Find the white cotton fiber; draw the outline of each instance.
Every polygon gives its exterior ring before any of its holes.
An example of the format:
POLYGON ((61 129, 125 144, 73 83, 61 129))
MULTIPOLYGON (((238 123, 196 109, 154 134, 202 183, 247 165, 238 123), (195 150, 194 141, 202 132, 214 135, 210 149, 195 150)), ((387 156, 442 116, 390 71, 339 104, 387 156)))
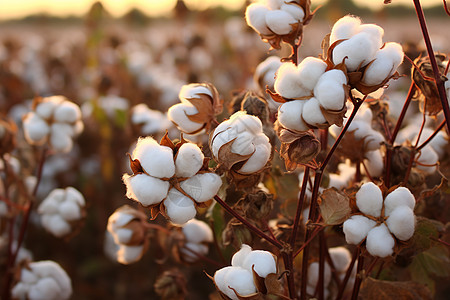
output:
POLYGON ((370 85, 377 85, 382 83, 386 79, 392 75, 397 69, 403 59, 403 53, 401 45, 394 43, 387 43, 384 48, 379 50, 376 54, 373 62, 366 69, 362 80, 365 84, 370 85))
POLYGON ((303 106, 302 119, 307 123, 314 126, 317 126, 328 123, 324 116, 321 110, 321 107, 319 102, 316 98, 312 98, 308 100, 307 100, 303 106))
POLYGON ((362 213, 369 215, 376 217, 380 216, 383 203, 383 196, 381 191, 379 187, 371 182, 367 182, 369 183, 364 183, 356 194, 356 204, 362 213))
POLYGON ((260 250, 254 250, 245 256, 243 263, 243 268, 244 268, 250 271, 253 269, 259 276, 265 278, 269 274, 276 273, 276 262, 271 252, 260 250))
MULTIPOLYGON (((319 262, 312 262, 308 267, 308 286, 309 286, 315 290, 316 285, 318 284, 319 276, 319 262)), ((324 277, 323 279, 324 285, 326 288, 329 284, 331 280, 332 273, 331 272, 330 266, 326 263, 324 266, 324 277)))
POLYGON ((299 131, 306 131, 310 129, 301 118, 303 108, 305 101, 303 100, 295 100, 284 103, 279 107, 278 112, 278 122, 286 128, 299 131))
POLYGON ((355 71, 358 67, 362 67, 369 63, 372 59, 373 60, 378 49, 375 41, 372 41, 371 35, 364 32, 362 32, 355 35, 351 38, 342 42, 334 48, 333 53, 333 63, 338 64, 342 62, 345 57, 349 57, 345 60, 345 64, 349 71, 355 71))
MULTIPOLYGON (((312 57, 307 57, 299 63, 297 70, 297 75, 299 79, 300 85, 307 90, 312 91, 317 83, 319 79, 325 71, 328 65, 322 60, 318 58, 312 57)), ((344 77, 345 80, 345 74, 344 77)))
POLYGON ((67 123, 73 123, 77 120, 81 118, 81 112, 79 106, 74 103, 69 101, 65 101, 55 108, 53 115, 56 122, 67 123))
POLYGON ((371 40, 375 42, 375 45, 376 49, 380 49, 383 43, 382 44, 382 40, 384 33, 384 32, 383 28, 375 24, 364 24, 358 27, 359 32, 363 32, 367 33, 371 36, 371 40))
POLYGON ((270 149, 268 149, 265 145, 259 144, 255 146, 255 150, 251 157, 244 164, 239 171, 242 173, 246 174, 250 174, 258 171, 262 169, 266 164, 271 154, 270 149))
POLYGON ((193 219, 184 224, 182 228, 183 235, 184 234, 186 239, 189 243, 193 243, 212 242, 213 240, 213 234, 211 228, 204 222, 196 219, 193 219))
POLYGON ((50 132, 50 128, 48 124, 41 118, 33 112, 29 112, 26 116, 23 121, 24 131, 25 137, 30 144, 39 144, 43 143, 45 139, 50 132))
POLYGON ((365 167, 366 167, 369 174, 373 177, 377 177, 381 176, 384 169, 384 161, 380 150, 376 150, 372 151, 367 151, 364 156, 365 157, 364 162, 365 167))
POLYGON ((175 174, 178 177, 190 177, 194 175, 199 171, 203 164, 204 156, 200 149, 197 145, 190 143, 185 143, 178 150, 175 162, 176 171, 175 174))
POLYGON ((139 261, 142 256, 144 250, 144 246, 142 245, 132 246, 120 245, 119 249, 117 253, 117 261, 122 264, 130 264, 139 261))
POLYGON ((143 143, 143 141, 150 138, 145 139, 139 139, 139 140, 133 153, 133 158, 138 158, 143 168, 149 175, 154 176, 160 178, 169 178, 173 176, 175 172, 175 166, 173 158, 173 151, 169 147, 151 144, 149 143, 143 143))
POLYGON ((199 259, 199 255, 206 255, 208 252, 208 246, 207 246, 203 244, 192 243, 188 242, 189 243, 185 243, 183 248, 180 248, 180 252, 182 255, 184 260, 192 263, 198 260, 199 259))
POLYGON ((166 212, 171 222, 175 224, 181 225, 194 218, 196 214, 196 210, 193 201, 174 188, 171 188, 166 199, 165 198, 164 203, 166 210, 166 212))
POLYGON ((228 284, 225 280, 225 278, 228 273, 229 272, 235 268, 236 267, 231 266, 227 266, 216 271, 214 275, 214 280, 215 284, 219 290, 225 293, 226 290, 228 290, 228 284))
POLYGON ((28 293, 28 299, 33 300, 47 299, 50 300, 59 300, 60 288, 57 283, 53 278, 49 278, 47 277, 41 279, 35 284, 31 287, 28 293))
POLYGON ((137 174, 128 178, 122 177, 127 187, 127 197, 139 201, 142 205, 147 206, 151 205, 156 204, 162 201, 167 195, 169 187, 169 182, 158 179, 154 177, 143 174, 137 174))
POLYGON ((311 91, 302 86, 300 79, 299 72, 297 68, 294 64, 289 62, 290 63, 283 63, 278 70, 275 81, 274 86, 275 91, 283 97, 291 99, 310 95, 311 91))
POLYGON ((284 11, 288 13, 297 21, 302 22, 305 15, 304 11, 303 10, 299 5, 289 3, 285 3, 281 5, 280 10, 284 11))
POLYGON ((330 45, 334 43, 335 41, 344 39, 348 39, 350 38, 358 32, 359 27, 361 23, 361 21, 359 18, 351 16, 347 15, 349 16, 345 16, 337 21, 334 25, 331 31, 330 38, 330 45))
POLYGON ((214 173, 205 173, 201 174, 198 174, 186 180, 181 183, 181 187, 187 194, 193 198, 198 202, 204 202, 209 200, 213 198, 217 193, 222 185, 222 181, 220 176, 214 173))
POLYGON ((427 145, 416 155, 417 163, 417 168, 429 174, 434 173, 436 169, 436 168, 439 158, 438 154, 434 151, 431 145, 427 145))
POLYGON ((405 206, 399 206, 393 210, 389 216, 386 222, 389 229, 391 233, 395 235, 399 240, 405 241, 409 239, 413 236, 415 227, 415 219, 414 212, 409 207, 405 206))
POLYGON ((345 235, 346 240, 348 244, 353 244, 357 245, 366 237, 368 233, 376 224, 376 222, 365 217, 360 215, 355 215, 346 220, 343 224, 343 231, 345 235))
POLYGON ((293 24, 297 23, 296 19, 289 13, 285 11, 279 10, 273 10, 267 12, 265 17, 266 23, 270 30, 279 35, 284 35, 288 34, 292 31, 292 27, 291 24, 293 24))
POLYGON ((51 144, 53 149, 59 152, 68 152, 72 149, 73 143, 70 132, 67 132, 67 127, 63 126, 63 124, 55 123, 51 126, 50 144, 51 144))
POLYGON ((401 206, 406 206, 413 210, 415 205, 415 199, 413 194, 407 188, 403 187, 399 187, 387 195, 384 202, 385 208, 385 216, 389 216, 390 214, 396 207, 401 206))
POLYGON ((238 267, 233 267, 226 274, 224 279, 226 283, 226 288, 222 291, 229 297, 234 300, 238 300, 238 299, 235 293, 231 288, 233 288, 239 295, 244 296, 252 294, 256 292, 256 288, 254 284, 253 278, 253 274, 249 271, 245 269, 238 267))
POLYGON ((242 244, 240 250, 234 254, 231 261, 231 265, 237 267, 244 267, 244 262, 246 257, 252 252, 252 248, 248 245, 246 244, 242 244))
POLYGON ((247 8, 245 13, 245 17, 247 24, 260 34, 271 34, 271 32, 268 28, 266 22, 266 15, 269 11, 269 9, 264 5, 260 3, 251 3, 247 8))
POLYGON ((76 202, 70 201, 64 201, 59 207, 59 213, 65 220, 69 221, 73 221, 77 220, 81 218, 81 211, 80 207, 76 202))
POLYGON ((185 103, 186 101, 185 99, 195 98, 199 98, 201 94, 205 94, 211 97, 213 97, 213 96, 210 90, 205 86, 194 83, 193 84, 183 85, 178 95, 180 100, 185 103))
POLYGON ((65 194, 66 200, 74 201, 75 202, 79 204, 77 205, 83 206, 85 205, 85 201, 83 196, 79 191, 72 187, 67 187, 65 190, 65 194))
POLYGON ((352 258, 350 252, 344 247, 332 247, 334 248, 329 248, 329 253, 334 266, 337 272, 345 272, 349 266, 352 258))
POLYGON ((319 102, 322 107, 328 110, 333 110, 338 111, 343 109, 345 104, 345 92, 344 88, 342 84, 331 81, 321 81, 320 79, 314 90, 314 94, 316 98, 319 102))
POLYGON ((235 128, 238 133, 241 133, 245 131, 249 132, 255 135, 262 132, 262 125, 261 121, 258 117, 251 115, 246 114, 246 112, 239 111, 230 116, 229 122, 230 121, 231 122, 231 126, 235 128))
POLYGON ((113 235, 116 243, 117 244, 124 244, 129 243, 133 235, 133 231, 130 229, 124 228, 120 228, 116 230, 115 231, 113 235))
POLYGON ((44 227, 50 232, 57 237, 62 237, 70 233, 71 232, 71 228, 70 226, 63 217, 57 214, 52 214, 54 215, 43 215, 41 219, 44 227))
POLYGON ((252 154, 255 150, 253 145, 252 142, 254 134, 250 132, 246 131, 244 131, 237 135, 236 139, 233 142, 231 146, 231 152, 238 154, 243 155, 243 156, 252 154))
POLYGON ((181 130, 187 133, 195 132, 199 130, 203 127, 204 123, 198 123, 191 121, 188 117, 188 115, 194 115, 198 113, 198 110, 192 105, 183 103, 179 103, 170 107, 168 111, 168 116, 169 120, 176 124, 181 130))
POLYGON ((385 224, 382 224, 369 231, 366 241, 366 248, 370 254, 374 256, 385 257, 392 255, 394 244, 395 246, 395 241, 385 224))
POLYGON ((53 101, 43 101, 37 105, 35 110, 38 115, 42 118, 47 120, 51 118, 56 107, 57 107, 58 103, 53 101))

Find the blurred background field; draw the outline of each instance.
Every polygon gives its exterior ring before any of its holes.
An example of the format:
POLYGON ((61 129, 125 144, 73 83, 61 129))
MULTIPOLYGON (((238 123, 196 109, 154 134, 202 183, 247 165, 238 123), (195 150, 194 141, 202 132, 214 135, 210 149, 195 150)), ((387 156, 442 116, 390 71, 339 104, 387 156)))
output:
MULTIPOLYGON (((211 82, 216 86, 226 105, 230 102, 234 90, 254 88, 253 73, 257 65, 269 55, 287 56, 289 49, 268 52, 268 46, 245 24, 243 0, 235 2, 227 8, 215 5, 198 11, 206 1, 167 1, 161 13, 149 15, 159 1, 136 1, 123 7, 115 7, 106 0, 105 4, 80 1, 86 8, 81 9, 76 16, 68 16, 66 12, 59 14, 47 6, 47 11, 42 11, 42 6, 27 17, 3 9, 7 6, 25 2, 20 0, 13 4, 3 1, 0 5, 1 16, 0 29, 0 114, 9 116, 19 122, 22 115, 29 110, 31 101, 35 96, 63 95, 82 106, 85 130, 78 140, 77 147, 68 154, 52 156, 44 170, 43 183, 38 192, 38 200, 43 199, 53 188, 73 185, 82 192, 88 204, 85 224, 78 234, 66 240, 55 239, 41 228, 37 217, 33 215, 24 246, 32 252, 35 260, 53 259, 62 265, 71 277, 74 291, 73 299, 156 299, 153 288, 156 276, 171 267, 171 260, 162 265, 154 262, 154 258, 162 258, 166 254, 152 247, 140 262, 129 266, 122 266, 108 258, 104 250, 105 233, 108 216, 118 207, 132 202, 125 198, 125 188, 120 177, 126 170, 126 152, 141 133, 129 123, 129 108, 143 102, 151 108, 165 112, 172 105, 178 102, 178 92, 182 85, 193 82, 211 82)), ((413 8, 399 5, 406 2, 394 0, 392 5, 369 8, 350 1, 318 2, 323 4, 310 24, 306 27, 303 45, 300 51, 302 56, 317 55, 321 53, 320 43, 337 19, 348 13, 358 15, 367 23, 376 23, 385 29, 385 40, 402 43, 408 52, 418 55, 423 49, 422 35, 413 8)), ((444 52, 450 48, 450 18, 445 15, 441 1, 423 1, 429 29, 435 50, 444 52)), ((216 267, 207 264, 182 267, 187 279, 190 299, 204 299, 215 289, 202 272, 214 273, 216 267)), ((31 152, 21 154, 30 174, 35 167, 27 157, 31 152)), ((400 81, 396 88, 405 90, 400 81)))

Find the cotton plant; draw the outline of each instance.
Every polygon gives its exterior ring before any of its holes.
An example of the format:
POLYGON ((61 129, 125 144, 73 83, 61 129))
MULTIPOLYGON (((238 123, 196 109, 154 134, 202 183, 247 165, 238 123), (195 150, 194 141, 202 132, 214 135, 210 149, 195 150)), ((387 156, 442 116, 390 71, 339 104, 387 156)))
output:
POLYGON ((183 245, 180 249, 180 253, 183 260, 189 263, 193 263, 199 259, 198 255, 207 255, 209 250, 208 244, 213 242, 213 233, 210 227, 204 222, 196 219, 192 219, 182 226, 181 229, 185 239, 183 245))
POLYGON ((64 189, 55 189, 42 201, 37 210, 41 220, 42 226, 49 232, 55 236, 60 238, 69 235, 79 224, 79 223, 85 215, 85 200, 83 196, 79 191, 72 187, 68 187, 64 189))
POLYGON ((193 135, 208 132, 215 120, 215 116, 219 114, 222 110, 222 106, 218 92, 212 84, 206 83, 192 83, 194 84, 184 85, 181 89, 178 96, 181 102, 170 107, 168 111, 168 117, 178 128, 182 132, 193 135))
POLYGON ((334 24, 329 37, 329 59, 335 66, 344 63, 349 75, 349 84, 357 89, 364 94, 368 94, 378 89, 383 86, 392 78, 397 78, 397 69, 403 60, 404 53, 401 45, 394 42, 383 43, 384 29, 376 24, 362 24, 360 18, 349 15, 340 19, 334 24))
POLYGON ((277 261, 275 256, 270 252, 262 250, 253 250, 250 246, 243 244, 240 250, 233 255, 231 263, 231 266, 225 267, 216 271, 214 275, 214 283, 221 294, 229 298, 224 298, 226 299, 238 300, 241 296, 243 297, 255 294, 259 292, 255 283, 256 278, 266 278, 270 275, 277 274, 277 261))
POLYGON ((172 127, 172 123, 165 114, 157 110, 150 109, 146 104, 142 103, 131 108, 131 123, 136 126, 140 127, 139 133, 146 136, 150 135, 154 136, 165 132, 167 129, 172 127))
POLYGON ((50 96, 52 97, 36 98, 33 102, 33 110, 25 115, 23 119, 23 126, 25 137, 28 143, 32 145, 42 145, 47 143, 55 152, 68 152, 72 149, 73 143, 73 139, 82 132, 84 127, 81 118, 81 112, 79 107, 74 103, 61 96, 50 96))
POLYGON ((356 205, 359 210, 343 223, 343 229, 347 243, 358 245, 365 241, 365 245, 368 252, 372 255, 384 258, 394 254, 394 248, 396 240, 403 241, 407 241, 413 236, 415 229, 415 214, 414 216, 415 199, 412 193, 406 187, 399 187, 391 192, 383 199, 382 192, 378 186, 371 182, 362 185, 356 195, 356 205))
POLYGON ((168 139, 166 134, 160 145, 152 137, 140 138, 130 158, 130 163, 133 175, 123 174, 123 180, 127 189, 127 197, 136 201, 146 207, 151 207, 153 217, 160 212, 168 218, 172 223, 181 225, 194 218, 196 214, 196 207, 209 200, 215 196, 222 184, 220 176, 209 171, 203 167, 204 155, 198 146, 184 140, 175 145, 168 139))
POLYGON ((62 269, 60 265, 53 261, 45 260, 47 261, 42 261, 32 262, 22 267, 20 271, 20 278, 13 288, 12 293, 13 298, 18 299, 41 300, 41 299, 56 300, 62 300, 69 299, 72 294, 72 287, 71 280, 67 273, 62 269))
POLYGON ((108 219, 107 230, 112 238, 112 243, 109 244, 115 249, 109 256, 114 257, 120 264, 130 264, 139 261, 147 249, 148 245, 147 230, 145 226, 146 218, 145 214, 127 205, 124 205, 116 210, 108 219))

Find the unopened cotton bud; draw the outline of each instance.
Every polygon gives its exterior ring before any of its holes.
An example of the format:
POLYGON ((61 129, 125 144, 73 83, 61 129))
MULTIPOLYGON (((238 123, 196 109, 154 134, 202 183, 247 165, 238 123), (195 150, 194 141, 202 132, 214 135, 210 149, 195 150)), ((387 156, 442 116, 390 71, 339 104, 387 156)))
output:
POLYGON ((253 274, 249 271, 245 269, 238 267, 232 267, 226 274, 224 279, 225 281, 225 290, 220 290, 233 300, 239 300, 234 291, 240 295, 244 296, 252 294, 256 292, 256 288, 253 279, 253 274))
POLYGON ((186 239, 189 243, 193 243, 212 242, 213 240, 213 234, 211 228, 204 222, 196 219, 193 219, 184 224, 182 228, 183 235, 184 234, 186 239))
POLYGON ((245 17, 247 24, 260 34, 271 34, 271 32, 268 28, 266 22, 266 15, 269 11, 269 9, 264 5, 260 3, 251 3, 247 8, 245 13, 245 17))
POLYGON ((391 233, 395 235, 399 240, 405 241, 409 239, 413 236, 415 227, 415 218, 414 213, 410 207, 406 206, 398 206, 391 212, 386 222, 389 229, 391 233))
POLYGON ((302 131, 306 131, 310 129, 306 124, 301 118, 303 107, 306 101, 300 100, 295 100, 284 103, 279 107, 278 112, 278 122, 286 128, 293 130, 302 131))
POLYGON ((181 130, 185 132, 195 132, 199 130, 203 127, 204 123, 198 123, 191 121, 188 117, 188 115, 194 115, 198 113, 198 111, 192 104, 188 103, 179 103, 170 107, 168 111, 168 117, 172 122, 176 123, 181 130))
POLYGON ((403 187, 399 187, 387 195, 384 202, 385 208, 385 216, 389 216, 394 209, 400 206, 406 206, 413 210, 415 205, 415 199, 413 194, 407 188, 403 187))
POLYGON ((333 248, 329 248, 329 253, 334 266, 337 272, 345 272, 350 264, 352 258, 350 253, 346 248, 342 247, 335 247, 333 248))
POLYGON ((395 244, 395 241, 385 224, 380 225, 370 230, 367 236, 366 243, 366 248, 370 254, 374 256, 385 257, 390 256, 393 252, 393 248, 395 244))
POLYGON ((315 98, 310 98, 312 99, 307 100, 303 106, 302 117, 305 122, 311 125, 316 126, 323 124, 325 124, 327 121, 323 114, 321 110, 321 107, 319 101, 315 98))
POLYGON ((24 131, 25 137, 30 144, 38 144, 36 145, 42 144, 47 136, 50 132, 50 128, 47 123, 34 112, 30 112, 23 121, 24 131))
POLYGON ((305 14, 302 8, 299 6, 295 4, 287 3, 285 3, 280 6, 280 10, 287 12, 296 20, 300 22, 302 22, 305 15, 305 14))
POLYGON ((400 44, 391 42, 392 43, 386 43, 383 49, 380 49, 376 54, 373 62, 366 69, 362 80, 365 84, 370 85, 376 85, 380 84, 394 73, 403 60, 403 52, 402 48, 400 44))
POLYGON ((314 57, 306 57, 298 66, 297 75, 300 81, 301 86, 310 91, 313 90, 319 79, 325 71, 328 65, 322 60, 318 58, 314 57))
POLYGON ((161 146, 154 141, 150 136, 146 138, 140 138, 133 153, 133 158, 139 160, 142 167, 149 175, 154 176, 160 178, 169 178, 173 176, 175 172, 175 167, 173 157, 173 152, 170 148, 165 146, 161 146))
POLYGON ((253 269, 259 276, 265 278, 269 274, 276 273, 276 262, 274 258, 273 254, 267 251, 259 250, 254 250, 245 256, 243 264, 244 268, 250 271, 253 269))
POLYGON ((333 51, 333 63, 338 64, 342 62, 346 56, 345 63, 349 71, 356 71, 358 67, 364 66, 370 62, 374 58, 377 51, 378 50, 376 41, 371 41, 371 35, 364 32, 362 32, 355 35, 349 39, 344 41, 336 46, 333 51))
POLYGON ((176 170, 175 175, 178 177, 190 177, 195 175, 199 171, 203 164, 204 156, 199 147, 194 144, 190 143, 184 143, 180 148, 177 153, 175 164, 176 170))
POLYGON ((148 175, 144 174, 137 174, 133 176, 129 176, 128 174, 123 174, 123 180, 127 187, 127 197, 135 200, 141 203, 142 205, 147 206, 159 203, 167 196, 168 190, 170 185, 168 181, 164 181, 148 175))
POLYGON ((167 198, 163 202, 166 209, 166 213, 172 223, 181 225, 194 218, 196 214, 196 210, 193 201, 174 188, 170 188, 167 198))
POLYGON ((361 212, 367 215, 370 215, 376 217, 380 216, 383 203, 383 196, 381 191, 378 186, 371 182, 366 182, 368 183, 364 183, 356 194, 356 204, 361 212))
POLYGON ((330 36, 330 45, 334 43, 335 41, 339 40, 348 39, 350 38, 357 33, 361 24, 361 20, 359 18, 351 16, 344 16, 344 17, 338 20, 333 26, 330 36))
POLYGON ((368 233, 376 224, 376 222, 365 217, 360 215, 355 215, 346 220, 343 224, 343 230, 347 243, 356 245, 363 241, 366 237, 368 233))
POLYGON ((242 244, 240 250, 234 254, 232 258, 231 263, 232 266, 236 266, 243 267, 245 258, 252 252, 252 248, 250 246, 246 244, 242 244))
POLYGON ((186 180, 181 183, 181 188, 190 196, 197 202, 204 202, 209 200, 213 198, 217 193, 222 185, 222 181, 219 175, 212 173, 204 173, 202 174, 198 174, 186 180))
POLYGON ((291 25, 297 23, 296 19, 289 13, 285 11, 279 10, 273 10, 267 12, 265 18, 267 26, 276 34, 281 35, 286 35, 290 33, 293 29, 291 25))

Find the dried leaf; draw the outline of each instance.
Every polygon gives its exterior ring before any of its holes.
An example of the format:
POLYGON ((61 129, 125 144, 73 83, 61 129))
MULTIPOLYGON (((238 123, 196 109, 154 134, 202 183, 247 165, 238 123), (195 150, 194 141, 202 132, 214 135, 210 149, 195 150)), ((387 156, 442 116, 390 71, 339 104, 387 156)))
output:
POLYGON ((266 91, 271 97, 274 101, 279 103, 283 103, 287 102, 285 98, 284 98, 280 95, 275 92, 272 92, 270 89, 266 88, 266 91))
POLYGON ((368 277, 367 276, 362 283, 358 299, 365 300, 363 299, 378 300, 396 300, 400 299, 419 300, 432 299, 432 295, 426 286, 413 281, 401 282, 397 282, 378 280, 368 277))
POLYGON ((138 159, 134 159, 134 161, 129 153, 127 153, 127 154, 129 158, 130 163, 130 167, 133 173, 133 175, 145 173, 143 169, 139 160, 138 159))
POLYGON ((346 108, 345 103, 343 107, 341 110, 337 111, 327 110, 320 106, 321 111, 326 120, 329 125, 333 125, 334 124, 340 127, 342 127, 343 123, 343 120, 347 109, 346 108))
POLYGON ((278 278, 277 274, 273 273, 269 274, 268 274, 265 279, 265 286, 267 290, 267 294, 276 294, 274 295, 281 294, 283 290, 283 288, 281 283, 278 279, 278 278))
POLYGON ((342 223, 350 217, 351 209, 349 203, 349 198, 346 194, 333 187, 328 189, 327 189, 320 195, 319 200, 319 205, 322 216, 326 225, 337 225, 342 223))
POLYGON ((231 150, 233 142, 236 140, 234 139, 230 141, 221 146, 218 152, 218 161, 224 166, 228 169, 231 169, 236 163, 240 162, 245 161, 252 156, 253 153, 252 153, 248 155, 242 155, 234 153, 231 150))
POLYGON ((175 146, 168 136, 168 132, 167 129, 165 135, 161 138, 160 143, 161 146, 166 146, 172 149, 173 151, 175 148, 175 146))

